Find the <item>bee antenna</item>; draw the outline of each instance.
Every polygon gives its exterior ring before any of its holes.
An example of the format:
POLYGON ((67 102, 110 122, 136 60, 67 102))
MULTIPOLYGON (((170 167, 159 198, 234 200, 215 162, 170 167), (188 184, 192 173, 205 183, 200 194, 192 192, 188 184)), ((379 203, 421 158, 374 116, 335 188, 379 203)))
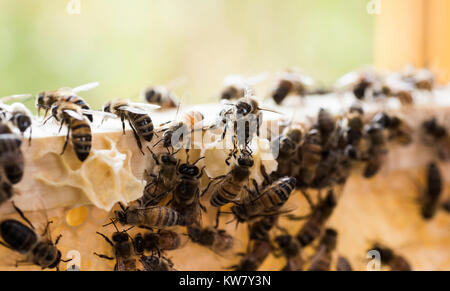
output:
POLYGON ((204 156, 202 157, 201 157, 195 161, 192 165, 194 165, 201 160, 205 158, 204 156))
POLYGON ((118 233, 119 231, 119 230, 116 225, 113 218, 110 218, 111 222, 116 230, 118 233))
POLYGON ((279 112, 271 109, 265 108, 257 107, 258 110, 271 112, 274 113, 282 115, 280 114, 283 114, 279 112))
POLYGON ((163 142, 163 138, 159 139, 153 146, 154 147, 158 145, 162 140, 163 142))

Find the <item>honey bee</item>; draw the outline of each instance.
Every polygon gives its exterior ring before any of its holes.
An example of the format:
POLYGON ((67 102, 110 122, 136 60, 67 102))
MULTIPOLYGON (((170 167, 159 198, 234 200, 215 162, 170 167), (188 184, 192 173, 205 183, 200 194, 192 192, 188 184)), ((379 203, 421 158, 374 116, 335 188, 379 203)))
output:
POLYGON ((135 236, 133 241, 135 253, 138 255, 143 255, 145 251, 152 252, 152 254, 155 250, 160 258, 161 251, 165 251, 178 249, 181 245, 181 240, 180 236, 176 232, 168 230, 160 230, 157 232, 148 232, 143 235, 139 233, 135 236))
POLYGON ((148 149, 151 153, 156 165, 156 170, 158 173, 157 175, 148 173, 146 171, 146 176, 145 180, 147 181, 142 198, 140 200, 141 206, 152 206, 156 205, 170 193, 174 190, 174 182, 177 177, 177 167, 180 159, 175 158, 173 153, 168 152, 159 154, 159 156, 152 152, 150 148, 148 149))
POLYGON ((330 269, 332 258, 332 254, 336 247, 337 241, 337 233, 334 229, 328 228, 323 236, 319 244, 317 251, 311 259, 311 263, 307 271, 329 271, 330 269))
MULTIPOLYGON (((31 142, 32 130, 32 115, 30 111, 21 103, 16 102, 10 105, 2 104, 0 103, 0 114, 3 115, 3 121, 9 121, 13 126, 19 130, 22 135, 24 135, 25 131, 29 129, 30 131, 29 142, 31 142)), ((1 102, 2 99, 17 96, 28 96, 26 95, 15 95, 1 98, 0 101, 1 102)))
POLYGON ((325 146, 334 130, 336 125, 334 117, 328 110, 321 108, 319 111, 317 119, 317 124, 316 126, 320 133, 322 145, 325 146))
POLYGON ((24 160, 23 155, 21 149, 22 140, 20 136, 13 133, 8 125, 0 122, 0 163, 6 177, 8 181, 12 184, 16 184, 20 182, 23 176, 24 164, 24 160))
POLYGON ((285 177, 279 179, 260 191, 255 184, 255 189, 256 193, 254 193, 248 189, 250 196, 247 200, 232 206, 231 210, 234 215, 237 222, 246 222, 258 217, 268 215, 272 215, 278 212, 288 199, 296 184, 296 179, 292 177, 285 177))
POLYGON ((50 236, 49 226, 51 221, 48 222, 43 234, 40 236, 36 233, 35 228, 32 223, 28 220, 20 209, 12 203, 14 208, 26 223, 26 225, 19 221, 14 219, 9 219, 3 220, 0 224, 0 233, 3 240, 0 244, 7 248, 24 256, 24 260, 15 262, 17 267, 20 263, 30 263, 39 266, 43 269, 54 269, 59 270, 59 266, 60 262, 67 262, 71 260, 61 260, 61 253, 56 246, 62 236, 60 234, 56 239, 54 243, 50 236))
POLYGON ((235 271, 257 271, 262 264, 269 255, 272 252, 273 248, 269 240, 255 240, 249 242, 247 249, 247 253, 239 254, 238 255, 242 256, 242 257, 238 264, 229 267, 235 271))
POLYGON ((222 255, 232 249, 234 245, 234 238, 230 235, 224 230, 218 229, 213 227, 209 227, 203 228, 196 226, 188 226, 188 235, 192 242, 197 243, 212 250, 214 252, 222 255))
MULTIPOLYGON (((86 110, 90 110, 90 108, 83 98, 77 95, 78 92, 91 90, 100 84, 97 82, 93 82, 74 88, 62 88, 55 90, 42 92, 37 95, 36 100, 36 106, 38 115, 40 115, 41 108, 45 110, 44 118, 47 116, 48 112, 54 104, 59 103, 72 103, 79 106, 81 108, 86 110)), ((93 116, 89 113, 85 113, 85 115, 91 123, 93 120, 93 116)))
POLYGON ((298 150, 298 154, 301 161, 299 173, 296 177, 299 181, 297 183, 299 187, 306 187, 311 184, 315 176, 316 169, 322 158, 322 145, 320 133, 317 129, 313 128, 306 133, 303 144, 298 150))
POLYGON ((377 174, 383 162, 386 152, 387 154, 386 142, 382 125, 375 123, 368 124, 365 129, 365 132, 370 143, 367 163, 363 171, 363 176, 366 178, 370 178, 377 174))
POLYGON ((424 219, 431 219, 435 214, 438 207, 439 200, 442 193, 443 186, 443 182, 441 174, 439 168, 436 163, 432 162, 428 164, 426 175, 426 189, 423 194, 420 200, 421 202, 421 213, 424 219))
POLYGON ((137 271, 136 260, 134 256, 133 249, 133 245, 130 238, 129 234, 125 231, 119 231, 114 222, 115 221, 111 221, 116 229, 116 232, 113 233, 111 239, 110 239, 105 235, 99 232, 95 232, 99 235, 104 238, 107 243, 113 248, 114 252, 114 257, 112 257, 94 252, 94 254, 100 258, 108 260, 116 260, 116 263, 114 267, 114 271, 137 271))
POLYGON ((268 215, 270 216, 266 216, 262 217, 258 220, 250 224, 249 225, 249 236, 250 240, 269 240, 269 233, 271 229, 275 226, 278 220, 279 215, 268 215))
POLYGON ((439 124, 436 118, 431 118, 431 119, 424 121, 421 126, 423 131, 423 137, 425 144, 431 146, 437 150, 438 155, 440 159, 446 160, 450 159, 450 134, 447 128, 443 125, 439 124))
POLYGON ((242 150, 237 160, 237 164, 234 165, 231 170, 227 175, 220 176, 213 179, 203 192, 202 195, 207 192, 209 187, 214 180, 218 181, 210 198, 210 202, 211 206, 218 208, 216 219, 216 227, 219 223, 220 207, 221 207, 235 200, 241 192, 244 185, 246 185, 250 176, 250 169, 254 166, 254 161, 252 155, 246 150, 242 150))
POLYGON ((301 96, 308 94, 314 82, 310 77, 295 71, 288 71, 283 73, 277 81, 276 84, 272 90, 271 96, 276 104, 281 104, 284 99, 289 95, 293 94, 301 96))
POLYGON ((125 119, 127 120, 132 130, 138 146, 142 153, 142 147, 141 138, 148 142, 152 140, 154 133, 154 128, 152 120, 147 111, 142 108, 156 109, 160 107, 156 105, 144 104, 136 104, 124 99, 119 99, 121 100, 110 101, 105 104, 102 111, 114 114, 120 118, 122 123, 123 132, 125 135, 125 119))
POLYGON ((120 202, 119 205, 122 211, 114 211, 115 216, 114 221, 118 221, 120 224, 124 225, 141 226, 162 228, 171 226, 180 225, 185 225, 182 215, 173 209, 167 207, 159 206, 146 207, 132 206, 125 208, 120 202))
POLYGON ((369 250, 374 250, 379 252, 382 265, 383 264, 385 264, 389 266, 391 271, 410 271, 412 270, 410 265, 407 260, 403 257, 399 255, 392 249, 386 246, 380 245, 382 244, 375 243, 373 247, 369 250))
POLYGON ((141 262, 143 267, 143 271, 177 271, 172 267, 174 266, 170 259, 163 257, 152 256, 154 255, 150 256, 141 256, 140 258, 140 262, 141 262))
POLYGON ((414 87, 420 90, 430 91, 434 88, 435 84, 435 77, 433 73, 429 70, 427 69, 416 69, 416 68, 412 66, 408 66, 401 72, 401 76, 402 80, 406 82, 414 85, 414 87))
POLYGON ((275 237, 275 241, 280 248, 282 254, 286 259, 287 262, 285 267, 281 271, 303 271, 304 261, 302 255, 301 245, 299 243, 295 238, 288 234, 283 234, 275 237))
MULTIPOLYGON (((333 190, 329 190, 326 197, 322 199, 314 206, 309 198, 308 201, 312 207, 312 211, 304 224, 300 229, 296 236, 302 247, 304 247, 312 243, 315 239, 321 235, 322 229, 324 225, 329 218, 333 212, 337 204, 336 197, 333 190)), ((295 217, 291 217, 291 219, 296 219, 295 217)), ((304 219, 303 217, 299 219, 304 219)))
POLYGON ((165 109, 176 108, 178 105, 178 101, 177 97, 174 92, 170 91, 167 87, 161 86, 154 86, 145 90, 143 95, 146 102, 153 104, 159 105, 161 109, 165 109))
POLYGON ((74 151, 77 157, 80 161, 84 161, 89 156, 92 145, 92 135, 89 120, 84 116, 81 108, 76 104, 69 102, 58 102, 53 104, 51 118, 53 117, 56 121, 60 122, 60 131, 62 126, 66 124, 68 129, 67 134, 61 155, 64 154, 70 137, 74 151))
POLYGON ((189 163, 189 156, 188 154, 186 163, 182 164, 178 168, 178 180, 177 185, 173 193, 173 197, 171 203, 172 208, 180 213, 186 226, 199 223, 201 216, 201 210, 206 211, 206 209, 200 204, 200 179, 205 171, 201 170, 195 164, 204 157, 200 158, 192 164, 189 163))
POLYGON ((196 111, 192 110, 185 113, 182 117, 180 121, 176 121, 172 122, 168 128, 162 129, 163 133, 163 137, 158 143, 163 140, 163 146, 167 148, 171 147, 174 148, 181 148, 180 142, 184 142, 184 138, 187 138, 188 142, 190 139, 190 134, 191 132, 203 129, 202 124, 204 117, 203 113, 196 111))
POLYGON ((220 95, 220 99, 229 100, 235 100, 246 97, 249 91, 252 90, 252 84, 241 75, 230 75, 225 78, 223 83, 223 87, 220 95))
POLYGON ((347 258, 343 257, 344 256, 339 256, 336 265, 336 270, 339 271, 353 271, 352 267, 350 263, 347 258))
POLYGON ((396 116, 391 116, 384 112, 378 112, 374 117, 372 121, 374 123, 379 124, 382 128, 387 130, 389 135, 387 140, 394 140, 404 145, 409 145, 412 141, 412 129, 408 126, 406 124, 403 120, 396 116))
POLYGON ((271 142, 271 148, 274 156, 277 156, 278 167, 276 173, 276 177, 282 177, 292 175, 292 170, 293 164, 298 163, 294 158, 300 146, 302 140, 303 134, 302 130, 297 127, 286 127, 283 131, 281 135, 275 138, 271 142))

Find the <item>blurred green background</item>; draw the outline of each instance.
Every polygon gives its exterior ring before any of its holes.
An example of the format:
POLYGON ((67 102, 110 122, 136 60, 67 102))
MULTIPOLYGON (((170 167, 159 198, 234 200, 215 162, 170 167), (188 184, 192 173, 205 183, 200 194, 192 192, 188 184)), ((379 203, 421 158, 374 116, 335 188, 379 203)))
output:
POLYGON ((71 15, 65 10, 70 0, 0 0, 0 60, 1 96, 19 93, 33 93, 67 86, 71 87, 97 80, 102 86, 81 95, 96 109, 106 100, 114 98, 136 98, 143 87, 154 84, 164 84, 181 76, 187 77, 187 82, 175 91, 180 94, 188 92, 192 97, 190 101, 196 103, 209 101, 218 91, 225 75, 238 73, 250 75, 265 71, 277 71, 296 66, 323 84, 329 84, 342 74, 366 64, 373 63, 373 42, 374 16, 366 13, 366 0, 279 0, 136 0, 132 1, 106 0, 81 0, 81 13, 71 15))

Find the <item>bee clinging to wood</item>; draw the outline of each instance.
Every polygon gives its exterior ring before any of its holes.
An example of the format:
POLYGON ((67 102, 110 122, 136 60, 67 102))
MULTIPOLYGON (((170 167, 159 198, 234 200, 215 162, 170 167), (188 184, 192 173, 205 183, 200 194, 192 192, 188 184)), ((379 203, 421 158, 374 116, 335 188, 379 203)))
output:
POLYGON ((187 153, 187 161, 178 167, 178 180, 177 185, 173 193, 173 197, 171 203, 171 207, 180 213, 184 222, 187 226, 200 223, 201 215, 201 210, 206 211, 206 209, 200 204, 200 179, 204 172, 204 167, 200 170, 196 165, 203 157, 199 158, 192 165, 189 161, 189 156, 187 153))
POLYGON ((120 118, 122 123, 123 132, 125 135, 125 120, 127 120, 132 130, 138 146, 142 152, 142 145, 141 138, 148 142, 152 140, 154 133, 154 128, 152 120, 148 113, 144 108, 155 109, 159 108, 159 105, 141 104, 136 104, 124 99, 119 99, 121 100, 110 101, 105 104, 102 111, 114 114, 120 118))
POLYGON ((289 126, 283 130, 282 134, 271 141, 271 147, 274 157, 277 157, 278 166, 277 171, 272 174, 276 178, 293 175, 293 165, 300 162, 292 157, 295 157, 299 148, 300 147, 303 135, 303 132, 301 128, 293 126, 289 126))
POLYGON ((173 267, 174 265, 169 258, 161 257, 150 255, 152 256, 142 256, 140 257, 140 261, 143 267, 143 271, 176 271, 173 267))
POLYGON ((237 271, 257 271, 262 264, 269 255, 272 252, 273 248, 269 240, 254 240, 254 241, 250 241, 246 253, 241 253, 237 255, 243 256, 242 257, 238 264, 231 266, 230 269, 237 271))
POLYGON ((234 238, 224 230, 219 229, 212 227, 207 227, 203 228, 196 226, 188 226, 188 235, 192 242, 197 243, 201 245, 210 249, 219 255, 223 255, 232 249, 234 245, 234 238))
POLYGON ((173 209, 166 207, 162 206, 142 207, 136 206, 132 206, 125 208, 120 202, 119 204, 122 210, 114 212, 115 216, 114 221, 118 221, 121 225, 143 226, 150 227, 161 228, 178 225, 185 225, 182 215, 173 209))
POLYGON ((337 242, 337 232, 333 229, 330 228, 325 230, 325 232, 318 246, 317 251, 311 259, 310 265, 308 269, 310 271, 329 271, 331 264, 333 251, 335 250, 337 242))
POLYGON ((232 206, 231 210, 238 222, 246 222, 262 216, 278 214, 281 208, 287 201, 296 184, 296 179, 292 177, 285 177, 279 179, 260 191, 255 183, 255 193, 249 190, 249 197, 242 202, 232 206))
POLYGON ((268 215, 270 216, 266 216, 262 217, 254 222, 249 223, 249 239, 252 240, 269 240, 269 233, 273 227, 277 224, 279 215, 268 215))
POLYGON ((90 122, 83 114, 82 108, 72 102, 58 102, 52 105, 52 114, 49 118, 53 118, 60 123, 60 130, 65 125, 67 125, 67 134, 61 155, 65 152, 69 139, 71 140, 74 151, 77 157, 80 161, 84 161, 89 156, 92 145, 92 136, 90 122))
POLYGON ((435 214, 439 204, 439 200, 441 196, 443 188, 443 180, 439 168, 437 164, 433 162, 428 164, 426 174, 426 188, 424 192, 420 197, 421 207, 421 213, 424 219, 431 219, 435 214))
POLYGON ((130 239, 130 237, 126 231, 119 231, 113 221, 112 222, 117 231, 113 233, 111 239, 110 239, 105 235, 99 232, 96 233, 104 238, 107 243, 113 248, 114 254, 114 258, 103 254, 98 254, 95 252, 93 254, 103 259, 110 260, 116 260, 116 263, 114 267, 114 271, 137 271, 136 260, 133 253, 133 245, 130 239))
POLYGON ((391 271, 411 271, 412 269, 408 261, 402 256, 398 254, 392 249, 386 246, 376 243, 375 243, 370 250, 374 250, 379 252, 382 265, 383 264, 388 265, 391 271))
POLYGON ((183 114, 181 118, 174 121, 170 122, 168 127, 159 131, 163 132, 163 137, 158 143, 161 141, 163 142, 163 146, 167 148, 176 148, 180 149, 183 145, 190 141, 191 136, 190 135, 192 132, 202 130, 203 126, 204 115, 199 111, 192 110, 183 114))
POLYGON ((246 150, 242 150, 237 160, 237 164, 234 165, 229 173, 225 175, 213 178, 201 195, 205 194, 212 182, 217 181, 213 189, 210 199, 211 206, 218 208, 216 223, 217 227, 219 223, 220 207, 228 204, 237 199, 243 188, 246 184, 247 186, 250 175, 250 170, 254 164, 253 158, 250 152, 246 150))
POLYGON ((150 173, 146 171, 144 177, 147 182, 146 187, 145 185, 143 196, 139 200, 142 206, 153 206, 158 204, 162 200, 169 194, 171 193, 176 185, 177 173, 177 167, 179 163, 179 159, 175 157, 175 153, 170 153, 169 150, 165 154, 164 152, 157 155, 149 148, 147 149, 150 151, 155 162, 155 169, 157 174, 150 173))
MULTIPOLYGON (((21 103, 14 103, 10 105, 4 104, 1 103, 3 98, 7 98, 9 97, 4 97, 0 99, 0 116, 1 115, 0 119, 10 122, 13 126, 19 130, 22 135, 29 129, 30 134, 29 137, 29 142, 31 142, 32 130, 32 120, 33 118, 31 112, 21 103)), ((24 96, 22 95, 14 95, 17 96, 24 96)))
POLYGON ((322 158, 322 153, 321 138, 320 133, 317 129, 313 128, 306 133, 302 146, 298 150, 298 157, 301 161, 299 172, 296 176, 297 180, 297 187, 304 188, 311 184, 315 176, 316 169, 322 158))
POLYGON ((301 246, 295 237, 288 234, 283 234, 275 237, 275 241, 278 245, 280 249, 281 254, 286 258, 286 264, 282 271, 302 271, 304 266, 304 260, 302 256, 302 251, 301 246))
POLYGON ((54 269, 59 270, 59 266, 60 262, 67 262, 71 260, 62 260, 60 250, 56 247, 61 237, 60 234, 54 242, 52 241, 49 228, 51 221, 48 222, 42 235, 37 234, 33 225, 25 216, 19 208, 13 204, 14 209, 17 211, 26 224, 14 219, 7 219, 0 222, 0 233, 3 240, 0 244, 7 248, 24 256, 24 260, 15 262, 17 267, 20 264, 33 264, 39 266, 43 269, 54 269))
POLYGON ((384 160, 385 155, 387 152, 386 142, 384 134, 383 128, 380 124, 372 123, 365 126, 365 133, 368 140, 370 144, 368 151, 368 159, 362 175, 366 178, 370 178, 377 174, 381 167, 384 160))
POLYGON ((425 144, 432 147, 436 150, 438 157, 444 160, 450 159, 450 134, 448 129, 443 125, 438 122, 436 118, 431 118, 423 122, 421 126, 422 130, 422 134, 423 140, 425 144))
MULTIPOLYGON (((320 201, 315 205, 313 205, 308 195, 304 193, 307 200, 312 208, 311 214, 306 217, 307 219, 303 226, 300 229, 296 236, 297 239, 303 247, 304 247, 310 244, 317 238, 321 235, 323 227, 333 212, 337 204, 336 196, 333 190, 329 190, 326 197, 320 201)), ((298 218, 292 217, 290 218, 295 220, 298 218)), ((302 218, 297 219, 304 219, 304 217, 300 217, 302 218)))
MULTIPOLYGON (((79 106, 81 109, 90 110, 90 108, 83 98, 77 95, 78 92, 91 90, 100 84, 97 82, 93 82, 91 83, 85 84, 75 88, 62 88, 55 90, 50 91, 46 91, 39 93, 36 97, 36 105, 38 116, 43 108, 45 111, 44 119, 46 117, 48 112, 54 104, 59 103, 72 103, 79 106)), ((90 113, 86 112, 85 115, 91 123, 93 121, 93 117, 90 113)))
POLYGON ((135 253, 138 255, 143 255, 145 251, 154 253, 156 251, 160 257, 161 251, 165 251, 178 249, 181 245, 181 239, 177 232, 161 229, 157 232, 146 232, 143 236, 140 232, 134 237, 133 241, 135 253))

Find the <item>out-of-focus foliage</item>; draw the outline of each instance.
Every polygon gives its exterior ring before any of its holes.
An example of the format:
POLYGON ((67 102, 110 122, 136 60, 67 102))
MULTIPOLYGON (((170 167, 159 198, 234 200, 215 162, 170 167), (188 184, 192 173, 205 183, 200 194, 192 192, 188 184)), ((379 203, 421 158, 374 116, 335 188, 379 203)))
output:
POLYGON ((93 81, 99 81, 102 86, 82 95, 97 109, 107 99, 123 97, 136 98, 143 87, 152 84, 163 84, 180 76, 188 78, 186 84, 177 89, 177 93, 189 92, 191 96, 190 102, 206 102, 216 94, 224 77, 232 73, 253 74, 263 71, 275 71, 296 65, 324 84, 328 84, 347 71, 372 62, 373 32, 374 18, 366 12, 366 0, 282 0, 135 0, 131 1, 111 0, 81 0, 81 14, 69 15, 65 9, 70 0, 0 0, 0 76, 1 80, 0 95, 20 93, 35 93, 47 89, 54 89, 65 86, 74 86, 93 81))

